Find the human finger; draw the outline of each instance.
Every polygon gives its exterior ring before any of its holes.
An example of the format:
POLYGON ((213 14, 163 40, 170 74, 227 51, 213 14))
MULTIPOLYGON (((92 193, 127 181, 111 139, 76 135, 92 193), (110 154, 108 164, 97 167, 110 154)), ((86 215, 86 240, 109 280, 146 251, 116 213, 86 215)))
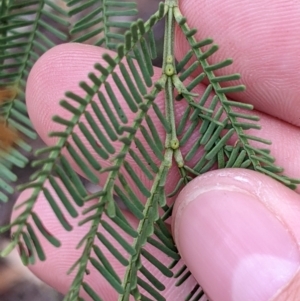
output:
POLYGON ((173 233, 181 255, 194 276, 212 301, 235 301, 239 300, 252 301, 270 300, 275 301, 297 301, 299 296, 300 268, 300 224, 299 220, 300 208, 300 199, 299 195, 269 177, 249 170, 235 169, 229 169, 209 172, 197 178, 188 184, 181 192, 175 204, 173 215, 173 233))
MULTIPOLYGON (((27 84, 26 95, 26 99, 29 115, 38 133, 47 145, 52 145, 57 142, 57 138, 49 137, 48 133, 52 131, 57 132, 65 130, 65 126, 55 122, 51 119, 55 115, 61 116, 65 119, 71 118, 72 114, 59 105, 60 99, 66 99, 65 92, 70 91, 84 98, 86 93, 83 89, 79 87, 79 82, 84 80, 91 85, 91 81, 88 77, 88 73, 92 71, 99 75, 101 73, 93 68, 95 63, 100 62, 105 66, 106 62, 102 58, 103 53, 110 53, 113 57, 115 54, 99 47, 74 43, 61 45, 53 48, 41 57, 34 66, 31 71, 27 84)), ((102 172, 103 169, 112 166, 112 158, 119 154, 124 144, 117 139, 121 136, 117 131, 113 123, 117 123, 123 125, 131 126, 136 116, 132 111, 111 77, 109 77, 108 81, 111 93, 114 93, 115 97, 119 104, 117 109, 109 102, 111 112, 105 111, 105 106, 100 98, 96 94, 93 100, 95 105, 101 113, 108 124, 106 128, 96 115, 94 107, 88 105, 86 111, 89 115, 89 117, 102 133, 108 142, 109 148, 104 146, 105 144, 99 141, 98 137, 87 118, 86 113, 81 115, 80 121, 87 130, 95 139, 94 148, 89 142, 85 133, 79 126, 75 126, 73 131, 79 138, 86 147, 91 155, 102 166, 99 171, 88 165, 99 178, 99 184, 104 185, 108 172, 102 172), (105 151, 106 158, 98 154, 99 149, 105 151), (107 127, 113 134, 113 138, 107 134, 107 127), (114 116, 115 121, 112 120, 114 116)), ((161 154, 154 155, 151 148, 139 130, 137 136, 139 141, 131 142, 142 146, 151 159, 147 164, 149 163, 149 173, 159 165, 159 159, 156 157, 161 154)), ((149 188, 150 182, 146 175, 137 166, 137 164, 132 157, 127 156, 126 159, 144 185, 149 188)), ((141 192, 123 168, 122 170, 129 186, 133 187, 133 190, 137 197, 143 197, 141 192)), ((86 175, 64 148, 63 152, 76 171, 86 178, 86 175)), ((156 114, 152 114, 152 123, 157 125, 159 136, 162 142, 165 135, 162 130, 162 126, 156 114)), ((157 103, 163 113, 163 100, 161 94, 157 103)), ((108 89, 102 85, 101 92, 108 98, 108 89)), ((159 78, 159 69, 155 68, 155 73, 153 82, 159 78)), ((74 147, 74 142, 70 134, 69 141, 74 147)), ((144 162, 146 161, 139 152, 138 156, 144 162)), ((144 120, 143 125, 147 130, 147 125, 144 120)), ((122 78, 119 68, 117 74, 122 78)), ((68 99, 72 104, 77 105, 72 100, 68 99)))
MULTIPOLYGON (((215 72, 219 75, 225 75, 238 72, 242 75, 241 83, 245 84, 247 88, 245 92, 232 94, 233 98, 240 101, 253 104, 257 110, 264 112, 298 126, 300 125, 299 113, 300 115, 299 97, 300 73, 298 72, 300 68, 299 52, 300 34, 298 30, 293 30, 300 27, 300 2, 291 0, 287 1, 283 0, 276 1, 270 0, 239 1, 231 0, 221 1, 217 0, 207 1, 180 1, 180 7, 183 13, 187 17, 190 27, 199 29, 195 37, 200 40, 211 36, 221 49, 208 60, 211 64, 219 62, 229 57, 234 59, 234 64, 215 72)), ((176 47, 177 59, 183 58, 189 47, 185 38, 177 28, 176 47)))
MULTIPOLYGON (((101 56, 104 51, 100 48, 91 46, 76 44, 68 44, 58 46, 51 50, 41 58, 33 68, 29 77, 26 94, 26 98, 30 117, 38 133, 48 145, 53 145, 55 139, 48 136, 49 131, 63 131, 65 127, 52 121, 53 115, 58 115, 67 119, 71 114, 59 105, 60 99, 64 98, 64 94, 66 90, 70 90, 83 97, 85 92, 78 86, 78 82, 87 76, 88 71, 101 56)), ((260 114, 261 118, 262 130, 258 131, 248 131, 249 135, 254 134, 262 137, 268 139, 272 137, 273 144, 271 148, 278 164, 285 168, 287 175, 297 177, 298 166, 300 164, 297 152, 300 142, 298 129, 295 127, 263 114, 260 114)), ((74 130, 86 146, 88 150, 100 163, 104 168, 111 166, 111 161, 101 159, 87 140, 84 134, 76 126, 74 130)), ((111 84, 126 115, 130 126, 135 116, 130 110, 114 85, 111 84)), ((165 134, 165 130, 152 109, 148 113, 156 127, 157 132, 163 141, 165 134)), ((137 166, 136 162, 129 157, 129 162, 146 187, 150 187, 151 182, 137 166)), ((186 106, 184 102, 176 102, 176 113, 177 122, 179 122, 186 106)), ((167 188, 172 189, 178 180, 178 176, 177 172, 172 172, 168 180, 167 188)), ((164 111, 164 95, 160 93, 155 101, 162 111, 164 111)), ((189 139, 187 144, 182 147, 184 157, 197 137, 189 139)), ((146 149, 155 164, 159 164, 159 162, 148 144, 144 143, 146 149)), ((82 175, 84 175, 71 157, 67 153, 67 157, 76 171, 82 175)), ((111 143, 118 153, 122 145, 121 141, 113 141, 111 143)), ((106 180, 107 173, 99 173, 99 179, 100 185, 106 180)), ((204 92, 205 86, 200 85, 194 90, 200 94, 204 92)), ((134 192, 142 199, 141 192, 137 189, 135 185, 132 185, 134 192)), ((160 68, 155 69, 155 78, 159 78, 160 68)), ((87 109, 93 117, 96 117, 90 105, 87 109)), ((94 118, 100 129, 104 129, 97 118, 94 118)), ((139 131, 136 135, 144 142, 142 135, 139 131)), ((192 165, 196 163, 192 160, 186 163, 192 165)), ((101 102, 95 99, 102 110, 101 102)), ((130 186, 130 178, 127 176, 128 182, 130 186)), ((83 117, 83 122, 89 126, 83 117)))
MULTIPOLYGON (((60 99, 64 99, 64 94, 66 90, 70 90, 78 94, 83 97, 85 92, 77 86, 79 81, 87 77, 88 70, 91 70, 94 63, 100 60, 104 50, 98 47, 76 44, 66 44, 54 48, 44 55, 33 68, 28 81, 26 96, 29 114, 32 121, 38 133, 47 144, 52 146, 55 140, 47 135, 51 131, 62 131, 65 127, 52 121, 52 116, 57 115, 67 118, 71 115, 63 108, 59 104, 60 99)), ((277 159, 277 164, 285 168, 286 174, 293 177, 299 177, 298 171, 300 163, 300 159, 297 152, 300 146, 299 132, 298 128, 287 123, 258 112, 253 112, 258 114, 261 118, 262 131, 250 130, 246 132, 251 135, 261 136, 262 138, 271 139, 273 143, 270 148, 273 156, 277 159)), ((111 162, 100 157, 91 146, 88 142, 84 134, 75 126, 74 131, 80 138, 87 147, 88 151, 99 161, 103 168, 111 166, 111 162)), ((135 116, 129 109, 124 100, 113 83, 111 85, 128 119, 128 124, 130 126, 135 116)), ((165 134, 165 130, 153 110, 149 110, 148 114, 152 119, 159 137, 164 141, 165 134)), ((145 185, 150 188, 151 182, 137 166, 136 162, 129 157, 128 159, 133 169, 145 185)), ((179 123, 186 106, 185 101, 175 102, 176 123, 179 123)), ((167 186, 168 191, 172 191, 179 179, 178 173, 174 170, 169 176, 167 186)), ((184 157, 188 152, 200 133, 196 130, 195 133, 181 149, 184 157)), ((140 132, 136 134, 142 141, 154 164, 159 165, 159 161, 149 146, 144 140, 140 132)), ((164 111, 164 96, 161 92, 155 101, 161 110, 164 111)), ((71 157, 67 153, 67 157, 76 171, 82 175, 84 174, 71 157)), ((115 154, 117 154, 123 144, 119 141, 110 142, 116 150, 115 154)), ((193 160, 188 161, 186 165, 193 166, 201 156, 201 150, 193 160)), ((98 173, 100 185, 105 182, 108 173, 98 173)), ((204 93, 205 86, 200 84, 194 90, 200 95, 204 93)), ((134 193, 142 199, 142 195, 135 185, 132 185, 134 193)), ((158 78, 161 70, 156 67, 154 78, 158 78)), ((103 130, 103 124, 95 118, 97 126, 103 130)), ((96 117, 90 105, 87 109, 93 117, 96 117)), ((83 116, 83 121, 88 128, 89 126, 83 116)), ((100 101, 96 99, 100 108, 102 109, 100 101)), ((127 177, 128 182, 131 183, 130 177, 127 177)))
MULTIPOLYGON (((32 227, 46 256, 45 262, 37 259, 34 264, 29 265, 30 270, 43 281, 63 294, 68 292, 78 270, 78 265, 71 274, 66 274, 72 265, 81 257, 81 265, 86 260, 87 256, 91 259, 86 267, 86 271, 83 281, 89 285, 103 300, 112 301, 117 300, 117 292, 90 261, 96 261, 110 271, 113 278, 122 280, 128 267, 135 265, 130 261, 134 254, 134 238, 126 232, 119 226, 115 219, 110 219, 104 212, 101 217, 101 221, 97 229, 97 234, 94 238, 90 254, 84 253, 84 248, 92 242, 87 240, 77 249, 78 244, 89 232, 92 240, 92 223, 88 222, 79 226, 79 222, 96 212, 82 214, 84 210, 96 204, 97 200, 91 200, 77 210, 78 216, 72 218, 49 183, 45 183, 45 187, 51 195, 65 220, 73 229, 69 232, 62 226, 47 199, 44 193, 40 193, 33 210, 42 222, 49 235, 59 240, 62 245, 58 248, 53 246, 41 233, 31 218, 27 221, 32 227), (122 245, 114 238, 109 227, 113 229, 123 240, 122 245), (97 251, 107 259, 107 263, 97 257, 97 251), (108 265, 113 269, 114 273, 109 270, 108 265)), ((179 287, 174 286, 178 279, 173 277, 170 271, 168 275, 164 274, 148 260, 146 252, 161 263, 167 271, 167 266, 173 262, 175 257, 180 258, 175 252, 170 249, 167 255, 149 243, 142 248, 144 252, 140 255, 142 266, 141 271, 137 275, 139 290, 141 294, 151 297, 142 282, 146 282, 156 292, 157 296, 163 296, 168 300, 183 300, 196 284, 192 276, 179 287), (149 281, 149 272, 151 276, 149 281)), ((127 222, 127 227, 131 227, 131 233, 138 229, 139 221, 125 209, 121 211, 127 222)), ((29 189, 21 193, 17 201, 16 206, 26 201, 33 191, 29 189)), ((12 221, 22 212, 23 206, 13 212, 12 221)), ((81 288, 81 296, 87 300, 92 300, 85 291, 81 288)), ((182 266, 183 264, 181 260, 173 269, 174 275, 182 266)), ((163 245, 162 241, 154 235, 150 238, 159 245, 163 245)), ((61 188, 70 203, 74 203, 69 193, 61 188)), ((57 178, 57 184, 62 185, 57 178)))

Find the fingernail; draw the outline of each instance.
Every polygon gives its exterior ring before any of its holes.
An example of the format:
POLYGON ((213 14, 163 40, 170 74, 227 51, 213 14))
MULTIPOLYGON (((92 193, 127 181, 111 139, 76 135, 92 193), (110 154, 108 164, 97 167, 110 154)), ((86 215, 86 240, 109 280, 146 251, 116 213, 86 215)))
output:
POLYGON ((247 192, 231 187, 218 188, 220 189, 196 193, 189 193, 180 195, 180 205, 176 215, 175 228, 175 239, 185 262, 199 283, 212 301, 268 301, 273 296, 292 279, 300 265, 300 255, 296 242, 282 222, 274 215, 253 195, 247 192))

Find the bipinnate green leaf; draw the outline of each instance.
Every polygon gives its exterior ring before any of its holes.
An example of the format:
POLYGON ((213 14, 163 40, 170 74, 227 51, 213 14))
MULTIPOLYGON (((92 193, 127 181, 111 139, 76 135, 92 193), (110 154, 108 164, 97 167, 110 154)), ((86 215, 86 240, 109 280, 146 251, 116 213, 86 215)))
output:
MULTIPOLYGON (((210 37, 199 42, 195 37, 197 30, 189 27, 187 19, 182 15, 177 0, 167 0, 159 5, 158 11, 147 21, 129 19, 136 14, 136 4, 129 1, 93 0, 89 1, 67 0, 68 15, 79 18, 69 30, 76 42, 87 42, 110 49, 96 63, 93 70, 87 70, 89 81, 81 81, 76 92, 68 91, 60 102, 67 115, 52 117, 60 129, 48 135, 56 138, 55 145, 37 150, 37 160, 32 164, 38 169, 31 177, 31 182, 20 186, 20 190, 31 189, 29 197, 17 206, 18 214, 12 223, 1 230, 11 229, 13 233, 12 241, 0 255, 7 255, 14 247, 19 246, 21 258, 25 264, 32 264, 38 260, 46 260, 47 252, 38 238, 41 234, 52 246, 59 247, 61 242, 47 229, 47 221, 43 221, 33 209, 42 194, 65 231, 72 231, 71 219, 80 217, 79 226, 85 225, 88 230, 78 243, 77 247, 79 256, 69 271, 73 280, 64 300, 84 300, 80 294, 83 290, 92 300, 104 300, 102 294, 89 280, 90 269, 102 277, 109 288, 117 293, 119 301, 136 300, 165 300, 165 278, 174 282, 174 290, 188 280, 193 282, 191 273, 182 262, 166 221, 172 214, 173 202, 180 191, 189 181, 213 168, 249 168, 266 174, 293 189, 300 181, 284 175, 267 148, 271 142, 253 134, 253 130, 259 130, 259 118, 251 113, 254 106, 230 100, 227 95, 243 91, 245 87, 240 84, 240 75, 236 73, 219 76, 215 72, 232 64, 231 58, 210 65, 209 60, 219 49, 210 37), (160 74, 153 66, 153 60, 157 55, 156 45, 153 32, 155 25, 165 18, 165 36, 162 68, 160 74), (174 46, 175 25, 181 30, 191 48, 180 61, 175 61, 174 46), (90 193, 77 173, 91 182, 101 186, 97 191, 90 193), (205 81, 206 87, 200 95, 198 87, 205 81), (129 214, 134 218, 135 225, 127 219, 129 214), (112 264, 110 258, 116 261, 116 265, 112 264)), ((26 57, 38 58, 37 50, 43 52, 55 44, 47 34, 43 36, 39 28, 59 39, 66 39, 65 34, 38 17, 30 22, 15 11, 20 9, 34 16, 38 13, 64 26, 69 25, 63 17, 66 11, 49 0, 17 4, 13 1, 3 8, 5 13, 0 14, 1 30, 7 32, 2 39, 7 45, 0 49, 0 60, 13 59, 17 71, 7 78, 25 84, 26 57), (19 27, 27 25, 35 29, 27 34, 19 32, 19 27), (12 53, 10 47, 20 47, 20 51, 12 53), (25 36, 26 42, 21 42, 25 36)), ((35 135, 26 116, 26 107, 21 101, 13 100, 4 111, 9 122, 24 134, 31 138, 35 135), (14 111, 15 106, 22 114, 14 111), (17 123, 22 121, 25 127, 17 123)), ((0 161, 0 189, 13 192, 7 182, 17 179, 7 166, 0 161)), ((195 284, 184 300, 204 300, 204 293, 200 284, 195 284)), ((24 157, 15 148, 7 158, 12 164, 26 166, 24 157)), ((23 142, 23 149, 29 149, 23 142)), ((12 66, 4 64, 8 70, 12 66)))

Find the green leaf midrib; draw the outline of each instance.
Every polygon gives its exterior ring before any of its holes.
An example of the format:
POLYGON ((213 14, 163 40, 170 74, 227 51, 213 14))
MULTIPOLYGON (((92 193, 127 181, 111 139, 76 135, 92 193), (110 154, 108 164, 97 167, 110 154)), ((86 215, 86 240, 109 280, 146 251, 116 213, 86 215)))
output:
MULTIPOLYGON (((102 203, 104 198, 108 198, 103 204, 113 201, 112 197, 115 183, 114 183, 117 178, 123 163, 125 159, 125 156, 121 156, 113 163, 117 168, 109 172, 106 183, 104 184, 103 191, 106 193, 98 199, 98 203, 102 203)), ((96 236, 99 224, 99 220, 94 219, 92 223, 91 227, 89 231, 89 241, 87 241, 83 254, 85 255, 81 256, 82 260, 80 261, 82 266, 85 266, 85 269, 81 268, 80 272, 76 276, 76 280, 81 279, 83 280, 87 264, 89 263, 89 257, 93 247, 93 245, 90 240, 94 241, 94 239, 96 236)), ((137 129, 139 128, 147 112, 140 110, 132 124, 132 128, 137 129)), ((123 144, 122 148, 120 149, 119 154, 123 154, 128 152, 130 148, 131 144, 127 145, 123 144)), ((134 133, 128 133, 128 139, 133 143, 137 131, 134 133)), ((103 212, 103 208, 98 208, 94 215, 99 216, 100 220, 103 212)), ((148 94, 155 97, 159 92, 156 87, 148 94)), ((148 100, 145 104, 149 109, 153 101, 148 100)), ((78 286, 78 291, 80 288, 78 286)), ((118 157, 118 155, 115 156, 118 157)))

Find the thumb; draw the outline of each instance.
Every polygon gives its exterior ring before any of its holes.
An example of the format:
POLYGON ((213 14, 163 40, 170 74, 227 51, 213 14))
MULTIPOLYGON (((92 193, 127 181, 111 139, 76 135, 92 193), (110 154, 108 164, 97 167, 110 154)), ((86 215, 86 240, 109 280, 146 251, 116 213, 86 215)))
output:
POLYGON ((300 299, 300 253, 299 249, 300 241, 300 196, 269 177, 252 171, 239 169, 213 171, 199 177, 194 180, 185 187, 179 195, 174 208, 173 231, 178 248, 187 266, 212 301, 296 301, 300 299))

